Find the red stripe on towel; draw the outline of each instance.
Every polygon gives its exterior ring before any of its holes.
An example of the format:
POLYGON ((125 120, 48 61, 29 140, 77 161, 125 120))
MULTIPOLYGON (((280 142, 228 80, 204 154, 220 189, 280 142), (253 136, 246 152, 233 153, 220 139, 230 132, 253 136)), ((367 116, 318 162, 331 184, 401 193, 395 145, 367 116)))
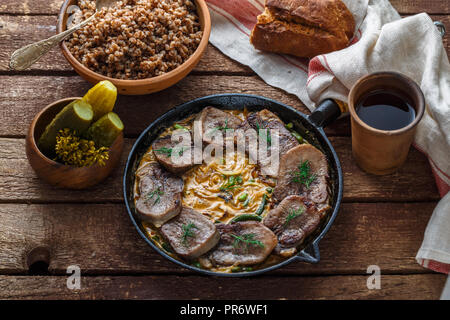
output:
POLYGON ((256 23, 256 17, 262 12, 253 6, 250 2, 243 0, 229 0, 225 1, 221 0, 207 0, 207 2, 212 4, 221 9, 225 11, 231 15, 249 30, 253 29, 253 28, 256 23))
POLYGON ((433 260, 428 260, 428 263, 427 268, 440 273, 449 274, 450 272, 450 264, 447 264, 443 263, 433 260))
POLYGON ((244 34, 248 37, 250 36, 249 33, 248 33, 244 30, 231 19, 219 11, 213 8, 214 7, 208 7, 212 10, 226 19, 236 27, 240 32, 244 34))
POLYGON ((315 78, 320 75, 325 71, 327 70, 323 70, 321 71, 320 71, 316 73, 309 77, 308 78, 306 85, 307 87, 311 81, 315 78))
POLYGON ((308 72, 308 76, 312 76, 314 74, 319 72, 326 71, 326 69, 322 64, 318 58, 319 57, 314 57, 314 58, 310 60, 308 68, 309 74, 308 72))
POLYGON ((450 191, 450 186, 443 180, 440 177, 435 171, 433 166, 431 166, 432 172, 435 178, 436 183, 440 196, 443 197, 450 191))
POLYGON ((354 44, 358 42, 360 39, 362 35, 362 33, 360 29, 359 30, 358 28, 357 33, 353 38, 349 44, 349 46, 354 44))
POLYGON ((326 56, 327 55, 322 55, 324 61, 327 67, 329 72, 335 76, 335 75, 328 63, 326 56))
POLYGON ((417 144, 413 143, 413 146, 419 151, 425 155, 428 159, 429 160, 433 175, 434 175, 436 183, 440 196, 443 197, 450 191, 450 185, 445 182, 439 175, 435 170, 435 169, 444 176, 449 179, 450 179, 450 177, 441 169, 440 169, 430 156, 420 147, 417 144))

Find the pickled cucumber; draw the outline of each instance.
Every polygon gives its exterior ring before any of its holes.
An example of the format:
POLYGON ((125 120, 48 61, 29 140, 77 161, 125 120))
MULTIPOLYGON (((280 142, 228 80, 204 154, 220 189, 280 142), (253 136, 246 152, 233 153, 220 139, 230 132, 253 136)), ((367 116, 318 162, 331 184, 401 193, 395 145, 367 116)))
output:
POLYGON ((124 126, 118 115, 113 112, 109 112, 94 123, 90 127, 87 132, 87 138, 95 142, 96 147, 110 147, 118 136, 123 130, 124 126))
POLYGON ((76 131, 80 135, 86 132, 92 122, 93 116, 93 110, 90 104, 82 100, 75 100, 63 108, 47 126, 38 141, 38 147, 46 156, 50 157, 54 156, 55 152, 56 136, 61 129, 68 128, 76 131))
POLYGON ((114 84, 107 80, 103 80, 98 83, 87 92, 83 98, 87 102, 92 106, 94 113, 93 121, 96 121, 104 115, 113 110, 117 97, 117 89, 114 84))

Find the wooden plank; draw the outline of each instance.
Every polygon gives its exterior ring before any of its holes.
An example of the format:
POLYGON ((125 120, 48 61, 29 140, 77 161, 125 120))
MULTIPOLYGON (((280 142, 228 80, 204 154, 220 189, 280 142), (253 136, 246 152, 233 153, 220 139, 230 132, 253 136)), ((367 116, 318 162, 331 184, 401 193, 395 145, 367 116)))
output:
MULTIPOLYGON (((56 16, 0 16, 0 47, 2 47, 0 54, 0 71, 5 71, 9 70, 9 60, 12 53, 17 49, 26 45, 49 37, 55 34, 56 30, 56 16)), ((251 69, 240 64, 221 54, 219 50, 209 44, 200 62, 196 67, 193 72, 218 72, 254 74, 251 69)), ((59 47, 53 49, 38 62, 29 69, 30 72, 43 71, 47 71, 70 72, 75 73, 70 65, 63 56, 59 47)))
MULTIPOLYGON (((207 277, 154 276, 134 277, 127 276, 121 277, 81 277, 81 290, 69 290, 66 285, 67 277, 34 277, 0 276, 0 299, 150 299, 154 300, 179 299, 191 300, 218 299, 245 299, 254 300, 277 299, 331 299, 335 300, 348 299, 439 299, 446 277, 440 274, 402 276, 394 275, 381 277, 381 289, 369 290, 366 284, 367 276, 300 277, 266 277, 235 279, 230 279, 207 277)), ((168 312, 174 319, 180 310, 173 310, 168 312)))
MULTIPOLYGON (((238 76, 190 75, 172 87, 161 92, 143 96, 119 96, 115 109, 124 122, 126 137, 136 137, 153 121, 169 109, 193 99, 212 94, 229 93, 240 93, 260 95, 276 100, 291 106, 304 113, 309 114, 310 112, 296 96, 288 94, 281 90, 267 85, 257 76, 246 77, 238 76)), ((72 96, 81 96, 92 86, 78 76, 17 76, 0 75, 0 81, 6 90, 0 91, 0 136, 15 137, 25 136, 28 127, 34 117, 43 107, 59 99, 72 96)), ((350 135, 349 118, 344 118, 331 125, 325 130, 328 135, 350 135)))
POLYGON ((33 201, 40 202, 56 201, 63 202, 87 202, 110 201, 120 201, 123 199, 122 192, 122 175, 125 162, 133 141, 126 140, 120 166, 114 170, 110 177, 109 177, 99 185, 91 188, 85 191, 73 190, 69 191, 50 186, 38 178, 30 166, 26 158, 24 139, 0 139, 0 144, 3 148, 0 158, 0 192, 5 191, 4 196, 0 196, 0 201, 27 202, 33 201))
POLYGON ((436 0, 390 0, 391 3, 396 10, 403 14, 414 14, 424 12, 437 14, 441 13, 446 14, 450 13, 450 6, 448 1, 436 0))
POLYGON ((351 139, 330 137, 330 140, 337 153, 341 163, 344 176, 344 201, 348 201, 363 202, 368 201, 373 202, 396 201, 419 201, 419 199, 438 200, 439 198, 434 180, 427 158, 421 153, 415 149, 411 148, 405 163, 396 173, 390 175, 380 176, 371 175, 362 171, 356 164, 351 152, 351 139))
MULTIPOLYGON (((59 13, 60 7, 63 2, 62 0, 27 0, 21 1, 19 5, 16 0, 2 0, 0 7, 0 14, 13 14, 20 15, 24 14, 29 15, 34 15, 38 14, 42 15, 55 14, 59 13)), ((448 1, 436 0, 391 0, 391 4, 401 13, 407 13, 411 14, 415 13, 424 12, 442 14, 450 13, 450 7, 448 1)))
MULTIPOLYGON (((0 16, 0 47, 2 47, 0 54, 0 71, 4 71, 8 70, 9 59, 12 52, 21 47, 33 42, 52 36, 56 31, 56 16, 0 16)), ((221 72, 246 74, 250 75, 255 73, 251 69, 236 62, 224 55, 217 49, 210 44, 200 62, 193 72, 221 72)), ((30 72, 43 71, 58 71, 71 72, 73 69, 66 61, 59 48, 55 48, 40 61, 31 67, 30 72)), ((432 16, 433 20, 440 20, 445 24, 448 30, 450 30, 450 16, 432 16)), ((449 44, 450 32, 447 32, 444 41, 444 46, 449 54, 450 53, 449 44)))
MULTIPOLYGON (((38 202, 91 202, 122 201, 122 175, 125 162, 134 140, 126 140, 124 152, 122 158, 121 164, 109 178, 101 184, 85 191, 68 191, 52 187, 38 179, 28 163, 25 153, 25 139, 0 138, 0 147, 2 151, 0 155, 0 201, 7 202, 21 202, 25 201, 38 202)), ((376 176, 364 173, 356 165, 351 154, 351 141, 349 137, 331 137, 331 141, 340 159, 344 174, 344 201, 360 202, 389 201, 421 201, 438 200, 439 197, 427 159, 416 150, 412 148, 405 164, 397 173, 386 176, 376 176)))
MULTIPOLYGON (((0 274, 26 274, 28 270, 27 259, 29 253, 33 248, 42 247, 47 248, 50 255, 49 270, 51 274, 65 274, 68 265, 79 265, 83 273, 91 275, 118 274, 187 273, 191 272, 165 259, 156 252, 139 236, 129 218, 124 206, 120 204, 47 204, 37 205, 15 204, 0 204, 0 274)), ((333 225, 320 244, 321 260, 317 265, 294 262, 270 274, 304 275, 343 274, 365 274, 369 265, 379 265, 382 274, 393 274, 426 273, 431 272, 416 263, 415 256, 423 239, 423 233, 436 203, 344 203, 333 225)))
MULTIPOLYGON (((211 94, 228 93, 242 93, 262 95, 282 102, 294 107, 303 112, 307 112, 307 110, 296 96, 287 94, 281 90, 268 86, 258 77, 191 75, 169 89, 154 94, 142 96, 120 96, 116 104, 115 110, 125 123, 125 135, 130 136, 137 136, 155 119, 169 109, 193 99, 211 94)), ((2 125, 0 129, 0 136, 24 136, 28 127, 35 115, 46 105, 64 97, 81 96, 92 86, 78 76, 59 76, 55 77, 41 76, 0 76, 0 82, 6 90, 0 91, 0 121, 2 125)))

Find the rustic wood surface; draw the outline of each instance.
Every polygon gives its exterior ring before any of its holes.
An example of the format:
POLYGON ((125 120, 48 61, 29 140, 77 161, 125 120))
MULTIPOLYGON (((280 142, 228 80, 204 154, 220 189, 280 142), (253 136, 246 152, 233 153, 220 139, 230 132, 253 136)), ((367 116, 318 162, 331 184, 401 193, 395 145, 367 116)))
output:
POLYGON ((445 275, 419 274, 413 275, 395 275, 387 277, 382 283, 382 290, 367 290, 365 276, 356 276, 278 277, 266 276, 238 280, 195 276, 178 276, 174 275, 162 276, 109 276, 87 277, 82 278, 80 290, 69 290, 66 286, 66 277, 57 277, 53 276, 39 277, 0 276, 0 298, 31 299, 163 299, 217 299, 217 298, 258 300, 267 299, 329 299, 337 300, 358 298, 363 299, 434 299, 440 295, 445 279, 445 275))
MULTIPOLYGON (((167 109, 194 98, 216 93, 235 92, 258 94, 284 102, 305 113, 309 112, 296 97, 267 85, 247 67, 234 62, 210 45, 199 64, 189 76, 173 87, 162 92, 142 97, 119 97, 116 109, 125 124, 125 148, 120 167, 102 184, 86 191, 67 191, 51 187, 38 179, 28 164, 25 153, 25 133, 34 115, 46 104, 64 97, 81 95, 91 86, 75 74, 57 48, 29 70, 18 72, 9 71, 7 65, 11 52, 24 45, 52 35, 61 0, 2 0, 0 4, 0 126, 0 285, 0 299, 118 299, 214 299, 224 297, 252 299, 438 299, 446 278, 423 268, 415 262, 415 255, 420 245, 427 222, 439 198, 428 161, 419 151, 411 149, 406 163, 397 174, 379 177, 366 174, 357 167, 352 158, 349 121, 344 117, 326 129, 344 167, 344 202, 335 223, 320 244, 321 260, 318 264, 294 263, 259 277, 242 279, 230 279, 200 276, 166 260, 150 248, 134 229, 123 204, 122 183, 123 166, 134 140, 146 126, 167 109), (73 291, 66 288, 66 268, 70 265, 80 265, 82 272, 82 289, 73 291), (368 265, 380 265, 382 275, 381 290, 368 290, 366 285, 368 265), (47 271, 35 276, 29 264, 37 259, 49 264, 47 271), (33 254, 34 248, 40 248, 48 257, 33 254)), ((441 20, 450 31, 450 6, 448 1, 432 0, 391 0, 392 5, 404 16, 426 11, 435 20, 441 20)), ((443 43, 449 54, 449 31, 443 43)))

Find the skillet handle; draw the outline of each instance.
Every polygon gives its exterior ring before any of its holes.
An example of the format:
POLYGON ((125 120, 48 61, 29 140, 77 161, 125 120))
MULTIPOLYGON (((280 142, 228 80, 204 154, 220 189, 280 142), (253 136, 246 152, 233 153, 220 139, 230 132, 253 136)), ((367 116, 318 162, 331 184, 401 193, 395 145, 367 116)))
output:
POLYGON ((297 255, 295 260, 298 261, 312 263, 318 263, 320 260, 320 255, 319 248, 317 243, 314 243, 305 248, 297 255))
POLYGON ((310 121, 314 123, 317 127, 325 127, 330 124, 340 116, 342 112, 341 110, 342 107, 335 101, 331 99, 326 99, 319 103, 319 105, 313 112, 309 117, 310 121))

